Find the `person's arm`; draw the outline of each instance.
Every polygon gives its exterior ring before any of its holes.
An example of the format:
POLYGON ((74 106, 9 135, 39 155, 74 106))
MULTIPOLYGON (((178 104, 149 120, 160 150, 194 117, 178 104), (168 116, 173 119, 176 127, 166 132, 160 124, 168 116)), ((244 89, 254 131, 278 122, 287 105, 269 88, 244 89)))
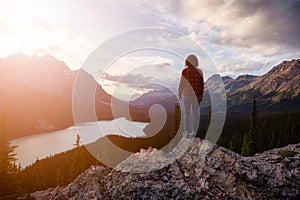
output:
POLYGON ((183 71, 182 71, 179 85, 178 94, 179 101, 181 101, 182 97, 183 90, 185 86, 186 82, 186 80, 183 74, 183 71))

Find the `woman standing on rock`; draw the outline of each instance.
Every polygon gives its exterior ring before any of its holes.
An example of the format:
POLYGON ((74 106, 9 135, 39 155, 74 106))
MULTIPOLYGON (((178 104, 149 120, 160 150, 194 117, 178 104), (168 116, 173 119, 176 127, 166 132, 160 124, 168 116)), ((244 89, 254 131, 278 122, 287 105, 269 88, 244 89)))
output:
POLYGON ((185 136, 191 135, 192 136, 196 135, 199 123, 200 117, 200 109, 199 105, 202 100, 204 89, 203 73, 198 67, 198 58, 194 55, 190 55, 186 58, 185 63, 186 67, 181 71, 181 77, 179 87, 179 101, 182 102, 183 112, 184 131, 183 134, 185 136))

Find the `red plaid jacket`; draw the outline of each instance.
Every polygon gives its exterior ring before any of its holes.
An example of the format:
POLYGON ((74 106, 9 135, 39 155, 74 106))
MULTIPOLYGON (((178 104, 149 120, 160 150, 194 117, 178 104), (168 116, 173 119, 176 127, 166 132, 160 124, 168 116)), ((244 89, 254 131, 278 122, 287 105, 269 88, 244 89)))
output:
POLYGON ((190 96, 194 94, 197 96, 199 102, 202 100, 204 89, 203 73, 202 72, 199 68, 193 67, 187 67, 182 71, 181 76, 181 78, 179 86, 179 96, 181 99, 182 95, 182 94, 186 96, 190 96))

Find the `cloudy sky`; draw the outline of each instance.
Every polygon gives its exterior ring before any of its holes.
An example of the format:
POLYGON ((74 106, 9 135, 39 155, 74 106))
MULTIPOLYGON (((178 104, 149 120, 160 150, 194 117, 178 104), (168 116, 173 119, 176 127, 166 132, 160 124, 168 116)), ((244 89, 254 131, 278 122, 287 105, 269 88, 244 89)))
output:
MULTIPOLYGON (((141 0, 122 0, 118 1, 106 0, 54 0, 50 1, 42 0, 28 0, 24 1, 12 0, 0 0, 0 57, 4 57, 21 51, 28 55, 36 54, 41 56, 48 53, 67 63, 72 70, 80 68, 90 53, 98 46, 110 38, 123 32, 145 27, 164 27, 177 31, 196 42, 208 55, 220 74, 235 77, 242 74, 254 74, 259 75, 265 73, 273 66, 282 61, 300 57, 300 11, 300 0, 294 0, 173 0, 155 0, 151 1, 141 0)), ((139 65, 146 65, 152 60, 156 64, 159 59, 163 65, 173 65, 179 72, 183 62, 174 61, 170 56, 149 55, 141 57, 139 65)), ((126 64, 136 58, 136 54, 124 59, 124 63, 119 65, 126 68, 126 64)), ((114 76, 120 75, 115 72, 114 76)))

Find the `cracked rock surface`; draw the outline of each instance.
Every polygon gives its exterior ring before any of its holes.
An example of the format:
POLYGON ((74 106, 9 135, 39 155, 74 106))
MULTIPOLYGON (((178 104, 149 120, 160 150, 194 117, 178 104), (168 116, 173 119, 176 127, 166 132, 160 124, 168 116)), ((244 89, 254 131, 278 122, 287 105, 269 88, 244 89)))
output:
POLYGON ((279 153, 283 151, 290 150, 300 153, 300 144, 289 145, 283 148, 273 149, 251 157, 243 157, 231 151, 213 144, 205 140, 196 138, 191 141, 183 140, 174 151, 166 153, 156 149, 150 148, 131 155, 129 158, 121 163, 114 169, 98 166, 92 166, 66 187, 59 187, 33 193, 32 196, 37 200, 58 199, 62 200, 69 199, 75 200, 84 199, 177 199, 300 199, 300 154, 297 154, 293 157, 282 158, 279 153), (187 142, 191 142, 186 151, 182 151, 180 158, 176 152, 187 142))

